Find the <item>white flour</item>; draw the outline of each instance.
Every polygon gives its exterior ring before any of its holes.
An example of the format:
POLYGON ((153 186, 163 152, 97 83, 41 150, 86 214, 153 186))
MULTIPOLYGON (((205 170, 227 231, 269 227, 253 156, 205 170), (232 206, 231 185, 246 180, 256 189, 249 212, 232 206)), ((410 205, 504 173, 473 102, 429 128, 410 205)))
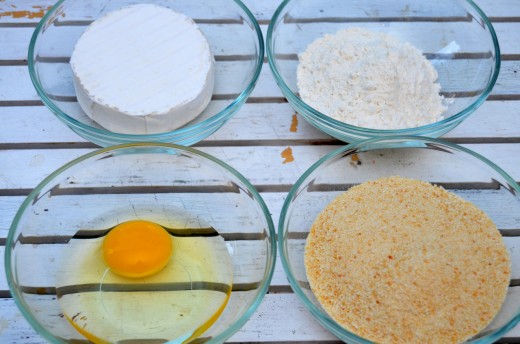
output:
POLYGON ((335 35, 326 35, 310 44, 304 53, 300 54, 297 72, 297 82, 301 98, 311 106, 326 115, 343 122, 357 126, 378 129, 398 129, 415 127, 439 121, 446 108, 443 104, 443 97, 439 95, 440 85, 435 82, 438 76, 435 69, 419 50, 410 44, 383 33, 373 32, 358 28, 339 30, 335 35))

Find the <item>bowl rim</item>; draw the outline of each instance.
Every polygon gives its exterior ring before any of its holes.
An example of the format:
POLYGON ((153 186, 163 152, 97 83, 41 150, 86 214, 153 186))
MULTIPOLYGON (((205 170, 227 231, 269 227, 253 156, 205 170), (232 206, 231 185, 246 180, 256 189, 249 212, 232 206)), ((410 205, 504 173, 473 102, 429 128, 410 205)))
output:
POLYGON ((464 109, 453 115, 436 122, 416 127, 399 129, 378 129, 368 128, 352 125, 335 119, 326 115, 315 109, 306 103, 290 89, 278 69, 276 63, 274 48, 274 35, 275 27, 278 23, 280 17, 291 0, 283 0, 276 10, 272 17, 267 31, 266 42, 266 47, 268 63, 276 81, 282 92, 291 104, 294 104, 298 111, 305 116, 311 116, 314 120, 331 127, 336 130, 338 129, 346 133, 352 133, 364 135, 368 137, 391 135, 409 135, 429 132, 456 122, 468 116, 476 110, 486 99, 491 92, 497 80, 500 71, 501 61, 500 49, 498 39, 494 28, 491 22, 485 13, 471 0, 461 0, 471 6, 480 16, 484 25, 489 31, 494 47, 495 58, 494 71, 483 93, 471 104, 464 109))
POLYGON ((84 123, 68 115, 64 112, 47 96, 36 72, 34 56, 36 43, 40 34, 43 30, 46 24, 47 20, 55 16, 61 5, 68 0, 58 0, 46 13, 39 22, 34 30, 30 40, 27 59, 30 78, 37 93, 44 104, 61 120, 76 131, 85 132, 101 137, 108 137, 112 140, 116 140, 122 143, 144 141, 168 141, 170 138, 177 142, 176 136, 202 132, 207 128, 228 119, 245 101, 249 96, 253 90, 260 75, 263 65, 265 50, 263 35, 257 20, 248 7, 240 0, 232 0, 244 13, 246 17, 250 20, 258 42, 258 55, 255 62, 256 66, 251 80, 245 89, 227 106, 216 114, 198 123, 192 124, 189 123, 175 130, 161 133, 151 134, 129 134, 113 132, 103 128, 104 127, 96 128, 84 123))
MULTIPOLYGON (((441 139, 406 135, 392 136, 357 140, 334 150, 317 161, 312 165, 302 174, 291 188, 285 200, 280 213, 278 224, 278 246, 281 263, 291 287, 300 300, 311 314, 328 330, 335 335, 343 340, 350 340, 356 343, 367 344, 373 343, 345 329, 338 324, 323 311, 313 303, 301 289, 295 276, 293 275, 288 256, 286 241, 287 233, 285 229, 286 215, 292 199, 296 197, 299 189, 302 185, 317 169, 347 152, 362 147, 369 147, 373 144, 380 144, 386 141, 391 142, 399 141, 401 143, 432 143, 465 153, 477 159, 490 167, 505 179, 518 195, 520 192, 520 186, 510 175, 497 165, 483 156, 467 148, 441 139)), ((476 344, 491 343, 499 339, 507 332, 520 322, 520 311, 506 324, 495 332, 494 332, 470 342, 476 344)), ((384 148, 381 146, 375 146, 375 149, 384 148)))
POLYGON ((50 174, 31 191, 17 211, 9 230, 5 244, 4 263, 5 273, 10 292, 18 308, 24 317, 37 333, 52 343, 65 343, 67 342, 54 336, 38 322, 31 312, 24 307, 20 290, 15 288, 12 275, 16 272, 12 267, 12 252, 15 244, 14 239, 16 230, 23 214, 34 201, 42 190, 58 176, 72 167, 82 162, 100 155, 110 152, 132 149, 159 147, 169 149, 168 153, 161 154, 177 154, 181 152, 187 152, 201 157, 215 163, 240 181, 245 186, 255 202, 259 205, 267 224, 266 230, 270 239, 268 244, 269 250, 263 278, 252 302, 242 316, 223 331, 206 342, 212 344, 224 342, 243 326, 257 309, 266 294, 273 276, 277 253, 276 231, 268 208, 260 194, 252 184, 241 174, 228 164, 206 153, 193 148, 169 143, 155 142, 143 142, 141 143, 130 143, 97 149, 81 156, 65 164, 50 174))

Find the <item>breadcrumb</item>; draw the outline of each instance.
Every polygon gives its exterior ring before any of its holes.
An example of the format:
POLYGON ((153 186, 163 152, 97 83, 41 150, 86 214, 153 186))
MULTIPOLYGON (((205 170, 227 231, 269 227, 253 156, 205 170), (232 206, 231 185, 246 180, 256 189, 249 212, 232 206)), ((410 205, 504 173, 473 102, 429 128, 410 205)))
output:
POLYGON ((510 257, 499 232, 490 218, 473 204, 442 188, 422 181, 398 177, 389 177, 367 182, 353 187, 330 203, 317 217, 308 236, 305 251, 306 271, 313 293, 329 315, 342 326, 360 336, 379 343, 459 343, 477 334, 489 324, 498 312, 506 296, 511 274, 510 257))

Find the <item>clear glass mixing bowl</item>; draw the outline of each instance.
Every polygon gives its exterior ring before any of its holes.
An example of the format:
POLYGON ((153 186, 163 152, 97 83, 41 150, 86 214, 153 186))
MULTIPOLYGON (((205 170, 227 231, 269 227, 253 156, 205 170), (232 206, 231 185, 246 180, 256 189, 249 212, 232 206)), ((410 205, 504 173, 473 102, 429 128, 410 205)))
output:
MULTIPOLYGON (((289 193, 282 208, 278 226, 278 243, 282 263, 292 288, 305 306, 321 324, 340 339, 349 343, 371 343, 347 330, 334 321, 322 308, 310 288, 306 275, 304 261, 304 248, 307 235, 317 215, 333 200, 341 193, 353 186, 363 182, 383 177, 398 176, 422 180, 439 185, 480 207, 494 222, 502 233, 506 245, 512 253, 520 243, 520 186, 505 172, 489 160, 466 148, 437 139, 403 136, 392 138, 377 138, 357 141, 330 153, 311 166, 297 181, 289 193)), ((512 282, 501 310, 490 325, 467 343, 493 343, 520 322, 520 287, 512 282)), ((520 276, 520 261, 512 256, 512 281, 517 281, 520 276)))
MULTIPOLYGON (((216 230, 223 239, 223 244, 231 259, 233 275, 232 290, 222 313, 209 329, 186 342, 221 343, 238 330, 253 313, 265 295, 271 279, 276 255, 275 231, 269 212, 260 195, 246 179, 228 165, 206 154, 193 149, 169 144, 140 144, 136 143, 101 149, 85 155, 61 167, 40 183, 22 204, 13 221, 5 246, 5 269, 11 293, 23 315, 39 334, 53 343, 68 343, 86 339, 72 327, 65 317, 58 291, 73 293, 101 291, 100 295, 109 295, 115 285, 99 283, 100 279, 88 277, 88 282, 69 284, 62 282, 72 274, 88 276, 92 275, 77 256, 84 247, 119 223, 139 219, 151 221, 170 229, 174 238, 204 236, 208 228, 216 230)), ((172 283, 172 288, 181 286, 182 292, 202 290, 223 291, 217 284, 195 278, 189 264, 180 265, 191 277, 187 284, 172 283)), ((143 308, 149 304, 142 301, 148 294, 134 289, 130 296, 132 301, 119 305, 123 307, 139 302, 143 308)), ((169 289, 170 281, 161 285, 153 284, 162 292, 169 289)), ((107 318, 108 311, 99 313, 112 324, 123 320, 107 318)), ((184 342, 185 338, 163 338, 172 343, 184 342)), ((124 313, 127 320, 142 313, 141 309, 135 313, 124 313)), ((176 327, 176 321, 160 325, 176 327)), ((140 279, 135 285, 138 290, 143 284, 140 279)), ((134 338, 140 340, 151 338, 134 338)))
POLYGON ((268 29, 266 41, 268 62, 278 85, 292 107, 314 126, 335 138, 348 142, 365 138, 404 135, 417 135, 431 137, 438 137, 454 128, 478 108, 490 93, 497 79, 500 68, 500 52, 497 38, 490 21, 478 6, 470 0, 413 1, 397 1, 385 2, 385 6, 381 6, 381 1, 333 0, 284 0, 273 15, 268 29), (356 27, 389 34, 418 48, 433 65, 439 74, 438 81, 447 108, 441 121, 417 127, 391 130, 360 127, 336 120, 316 110, 300 98, 297 85, 298 55, 303 52, 310 43, 326 34, 334 34, 337 30, 356 27))
POLYGON ((130 0, 113 1, 111 0, 88 2, 81 0, 60 0, 46 14, 36 28, 31 39, 28 54, 28 63, 30 75, 35 88, 43 103, 63 122, 82 137, 101 146, 106 146, 134 142, 165 142, 186 145, 191 145, 204 139, 216 131, 234 115, 252 92, 262 68, 264 55, 264 43, 260 27, 252 14, 240 0, 195 1, 187 0, 168 0, 152 1, 130 0), (90 119, 83 111, 77 102, 69 60, 75 44, 83 32, 91 22, 107 13, 132 4, 148 2, 167 7, 193 18, 207 39, 216 61, 215 70, 215 85, 211 101, 201 115, 182 127, 170 132, 142 135, 117 133, 106 130, 90 119))

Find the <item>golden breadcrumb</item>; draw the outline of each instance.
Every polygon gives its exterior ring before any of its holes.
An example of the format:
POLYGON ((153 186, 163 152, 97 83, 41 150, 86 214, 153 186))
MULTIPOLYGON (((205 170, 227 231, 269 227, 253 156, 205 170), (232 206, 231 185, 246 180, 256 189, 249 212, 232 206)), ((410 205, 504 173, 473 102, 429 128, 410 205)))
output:
POLYGON ((305 267, 312 291, 327 313, 339 324, 355 334, 379 343, 459 343, 477 334, 489 324, 500 309, 507 292, 511 271, 510 257, 501 236, 492 220, 481 210, 471 203, 440 187, 421 181, 398 177, 388 177, 360 184, 337 197, 317 217, 308 236, 305 251, 305 267))

